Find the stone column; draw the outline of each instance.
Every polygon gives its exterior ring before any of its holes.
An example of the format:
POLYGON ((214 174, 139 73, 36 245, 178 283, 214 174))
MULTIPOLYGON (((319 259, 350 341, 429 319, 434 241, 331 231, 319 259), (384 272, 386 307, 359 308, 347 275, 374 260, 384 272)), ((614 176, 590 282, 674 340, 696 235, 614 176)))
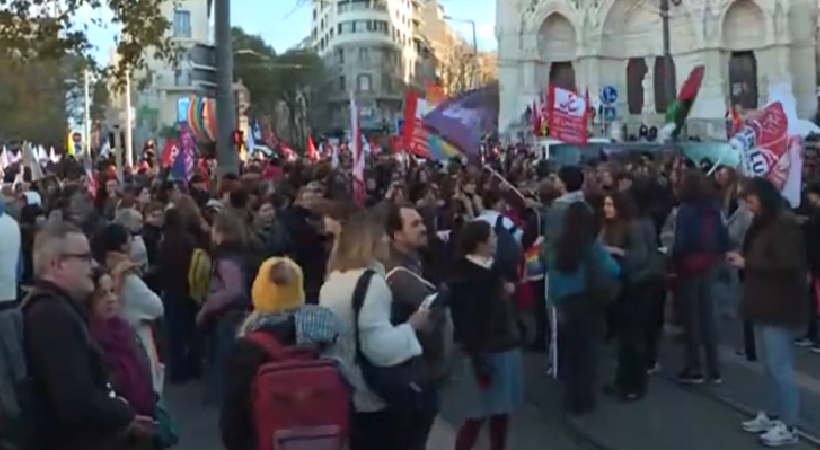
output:
POLYGON ((648 122, 649 117, 655 114, 654 70, 654 61, 651 64, 647 62, 647 71, 645 76, 641 83, 643 88, 644 98, 642 112, 644 122, 648 122))
MULTIPOLYGON (((697 99, 690 114, 693 119, 725 119, 726 101, 729 95, 728 81, 725 76, 728 71, 719 50, 715 48, 706 48, 702 50, 702 58, 699 59, 704 62, 705 69, 704 80, 697 99)), ((682 83, 689 72, 688 70, 684 73, 679 73, 679 83, 682 83)))

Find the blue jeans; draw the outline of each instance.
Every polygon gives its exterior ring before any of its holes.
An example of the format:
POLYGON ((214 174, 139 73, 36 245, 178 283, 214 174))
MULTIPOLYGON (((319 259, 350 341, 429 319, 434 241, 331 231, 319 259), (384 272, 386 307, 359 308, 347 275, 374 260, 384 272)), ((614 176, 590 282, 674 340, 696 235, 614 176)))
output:
POLYGON ((761 342, 762 358, 769 387, 767 413, 788 425, 792 426, 797 424, 799 412, 799 394, 794 375, 794 365, 793 342, 797 332, 788 328, 766 325, 756 325, 755 332, 761 342))
POLYGON ((221 405, 222 395, 224 391, 224 365, 226 358, 232 353, 236 338, 237 328, 241 323, 245 312, 240 310, 234 310, 225 313, 217 319, 215 326, 209 330, 208 343, 208 362, 206 384, 204 395, 206 404, 212 404, 221 405))

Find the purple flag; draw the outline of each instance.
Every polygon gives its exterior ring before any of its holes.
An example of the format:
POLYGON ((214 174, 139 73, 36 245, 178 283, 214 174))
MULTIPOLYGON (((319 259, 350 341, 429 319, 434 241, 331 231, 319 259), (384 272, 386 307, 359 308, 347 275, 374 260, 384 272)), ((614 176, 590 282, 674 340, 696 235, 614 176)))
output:
POLYGON ((481 137, 483 133, 495 131, 493 114, 494 109, 492 103, 497 101, 498 95, 497 86, 488 86, 468 91, 455 97, 448 98, 436 107, 424 117, 425 126, 451 143, 470 156, 478 156, 480 153, 481 137))

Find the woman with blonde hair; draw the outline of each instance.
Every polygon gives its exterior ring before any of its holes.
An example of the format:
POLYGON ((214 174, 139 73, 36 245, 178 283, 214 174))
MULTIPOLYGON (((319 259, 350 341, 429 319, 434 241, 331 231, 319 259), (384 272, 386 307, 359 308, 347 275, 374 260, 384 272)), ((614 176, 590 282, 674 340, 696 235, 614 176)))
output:
POLYGON ((387 255, 389 245, 383 222, 375 214, 364 211, 355 214, 345 223, 337 237, 328 267, 328 276, 320 291, 320 305, 333 311, 347 329, 339 338, 331 351, 351 368, 351 379, 356 389, 353 398, 353 410, 350 427, 350 450, 405 449, 413 431, 408 424, 411 412, 396 405, 389 405, 366 385, 361 360, 365 358, 371 367, 391 368, 421 355, 422 351, 415 330, 426 327, 430 311, 421 309, 412 315, 405 324, 393 325, 391 321, 392 295, 384 276, 384 267, 376 261, 387 255), (354 294, 358 287, 360 293, 361 309, 357 312, 353 308, 354 294))

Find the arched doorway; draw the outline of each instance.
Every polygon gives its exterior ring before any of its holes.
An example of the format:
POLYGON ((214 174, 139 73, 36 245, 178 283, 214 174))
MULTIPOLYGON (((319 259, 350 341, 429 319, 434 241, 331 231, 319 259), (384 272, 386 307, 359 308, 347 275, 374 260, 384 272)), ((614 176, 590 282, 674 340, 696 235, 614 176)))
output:
POLYGON ((573 63, 576 57, 576 30, 566 17, 558 13, 553 13, 548 16, 541 25, 539 32, 539 52, 542 61, 549 62, 548 82, 557 87, 572 90, 577 90, 575 82, 575 71, 573 63))
POLYGON ((676 74, 674 59, 670 56, 670 66, 671 72, 669 76, 671 79, 671 85, 674 90, 667 95, 666 85, 667 79, 667 73, 665 61, 665 57, 659 56, 654 59, 654 78, 653 82, 654 86, 655 110, 658 113, 665 113, 671 103, 675 101, 676 92, 674 92, 675 85, 677 87, 675 74, 676 74))
POLYGON ((756 109, 758 105, 757 68, 755 50, 763 47, 765 43, 765 35, 760 31, 765 29, 764 13, 753 0, 736 0, 727 10, 722 27, 723 46, 728 53, 728 92, 731 104, 740 106, 746 109, 756 109))
POLYGON ((627 101, 629 114, 637 115, 642 113, 644 101, 644 91, 642 83, 648 71, 648 67, 644 58, 629 58, 626 69, 627 89, 627 101))

